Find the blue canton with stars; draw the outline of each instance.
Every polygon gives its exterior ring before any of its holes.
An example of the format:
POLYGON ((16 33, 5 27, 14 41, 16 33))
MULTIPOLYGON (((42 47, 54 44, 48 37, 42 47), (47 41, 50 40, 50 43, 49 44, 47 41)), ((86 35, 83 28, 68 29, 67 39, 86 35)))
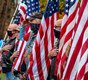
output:
MULTIPOLYGON (((22 3, 26 4, 27 8, 26 15, 29 16, 34 12, 40 12, 40 1, 38 0, 22 0, 22 3)), ((14 20, 14 23, 19 24, 20 18, 20 14, 18 10, 14 20)))
POLYGON ((44 16, 45 18, 49 17, 53 14, 57 12, 58 12, 59 8, 59 1, 57 0, 48 0, 48 4, 45 11, 44 16))
POLYGON ((38 0, 27 0, 27 16, 29 16, 34 12, 40 12, 40 1, 38 0))
POLYGON ((73 6, 76 1, 77 0, 66 0, 65 3, 65 8, 64 12, 67 16, 69 13, 69 9, 73 6))

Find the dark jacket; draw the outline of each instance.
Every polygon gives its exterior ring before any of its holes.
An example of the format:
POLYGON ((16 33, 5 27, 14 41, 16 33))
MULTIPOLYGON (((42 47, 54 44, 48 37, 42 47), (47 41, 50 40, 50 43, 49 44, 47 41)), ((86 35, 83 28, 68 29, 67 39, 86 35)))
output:
POLYGON ((15 42, 16 38, 12 39, 10 39, 5 42, 4 46, 9 44, 13 46, 12 47, 9 51, 10 52, 4 52, 3 50, 2 55, 2 69, 3 73, 10 72, 12 68, 12 62, 10 61, 10 57, 11 57, 14 51, 15 47, 15 42))

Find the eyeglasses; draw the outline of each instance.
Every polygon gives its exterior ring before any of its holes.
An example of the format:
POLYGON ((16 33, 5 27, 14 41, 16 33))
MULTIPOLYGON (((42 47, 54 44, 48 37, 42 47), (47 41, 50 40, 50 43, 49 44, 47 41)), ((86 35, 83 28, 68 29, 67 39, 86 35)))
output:
POLYGON ((18 32, 19 33, 21 31, 15 30, 6 30, 14 33, 18 32))

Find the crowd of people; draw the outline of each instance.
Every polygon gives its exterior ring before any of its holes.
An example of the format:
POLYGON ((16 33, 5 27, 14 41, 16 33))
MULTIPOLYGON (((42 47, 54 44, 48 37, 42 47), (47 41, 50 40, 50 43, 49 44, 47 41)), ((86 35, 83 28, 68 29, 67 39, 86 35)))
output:
MULTIPOLYGON (((38 32, 42 17, 42 14, 40 13, 34 13, 23 22, 22 27, 20 27, 16 24, 13 24, 15 23, 9 25, 7 31, 8 39, 7 37, 6 41, 4 41, 0 49, 0 65, 2 68, 2 72, 6 74, 6 80, 23 80, 25 77, 25 80, 29 80, 27 76, 25 76, 27 72, 28 62, 30 58, 29 55, 30 57, 30 53, 32 50, 32 46, 33 48, 34 41, 36 38, 36 36, 38 32), (26 50, 25 56, 26 60, 25 62, 24 60, 21 66, 22 70, 21 68, 21 72, 15 71, 13 67, 14 62, 15 60, 19 55, 20 54, 18 50, 17 52, 17 49, 18 45, 17 44, 20 39, 23 40, 27 41, 26 50), (30 35, 29 37, 26 35, 29 35, 26 30, 29 28, 29 26, 31 30, 30 31, 30 35), (22 28, 24 29, 21 29, 22 28), (23 34, 20 34, 21 33, 23 34)), ((60 30, 62 19, 60 19, 56 21, 54 29, 53 28, 55 36, 54 49, 50 50, 48 56, 51 60, 51 67, 49 72, 49 76, 48 76, 47 80, 56 80, 56 76, 54 74, 56 60, 57 52, 58 54, 59 42, 60 34, 60 30)))

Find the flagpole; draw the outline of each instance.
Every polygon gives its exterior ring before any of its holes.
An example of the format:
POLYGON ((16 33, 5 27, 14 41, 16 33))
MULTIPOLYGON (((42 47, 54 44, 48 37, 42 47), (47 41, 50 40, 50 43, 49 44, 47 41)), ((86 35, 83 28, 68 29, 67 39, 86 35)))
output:
MULTIPOLYGON (((10 22, 10 24, 13 23, 14 18, 18 8, 18 4, 17 6, 14 13, 10 22)), ((4 42, 5 41, 7 37, 7 33, 6 33, 4 38, 4 42)))

